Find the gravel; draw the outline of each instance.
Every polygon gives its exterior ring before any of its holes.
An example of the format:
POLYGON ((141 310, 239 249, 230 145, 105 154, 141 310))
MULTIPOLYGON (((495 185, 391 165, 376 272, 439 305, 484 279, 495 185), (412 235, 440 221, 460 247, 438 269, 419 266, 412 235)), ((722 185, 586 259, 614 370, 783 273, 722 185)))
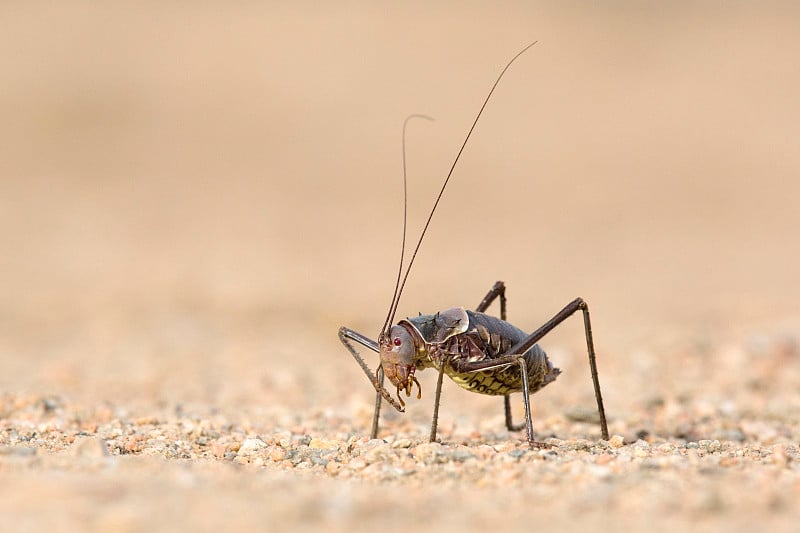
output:
MULTIPOLYGON (((795 416, 753 420, 734 415, 714 421, 714 426, 735 426, 749 439, 689 439, 651 433, 644 439, 626 438, 636 431, 615 419, 616 432, 608 441, 587 438, 597 429, 581 422, 572 428, 587 435, 544 439, 541 446, 531 448, 518 433, 457 435, 444 430, 441 442, 427 442, 425 425, 392 436, 388 427, 383 438, 375 439, 344 429, 358 425, 340 412, 341 433, 326 416, 312 413, 304 428, 283 428, 265 421, 256 433, 250 423, 220 415, 210 418, 184 411, 179 416, 166 410, 129 418, 112 415, 125 410, 112 407, 96 416, 85 416, 90 410, 65 398, 5 395, 0 402, 0 469, 9 483, 30 488, 73 502, 56 513, 68 524, 90 508, 97 490, 104 494, 120 482, 119 506, 102 514, 103 520, 135 527, 153 526, 133 495, 139 489, 163 495, 157 501, 146 500, 144 509, 174 497, 175 490, 194 501, 214 501, 215 508, 233 500, 250 502, 255 508, 223 521, 219 526, 251 527, 263 520, 287 524, 323 525, 334 516, 346 523, 375 523, 375 527, 401 523, 411 513, 426 526, 449 527, 463 522, 465 527, 488 519, 512 528, 536 520, 549 520, 563 527, 591 526, 593 516, 605 523, 647 524, 647 514, 659 515, 664 524, 689 524, 697 519, 736 528, 767 522, 780 529, 798 516, 796 502, 800 494, 800 424, 795 416)), ((158 526, 207 526, 220 516, 200 509, 184 522, 176 517, 160 517, 158 526)), ((9 517, 32 510, 36 500, 6 497, 0 506, 9 517)), ((710 424, 689 404, 688 427, 710 424)))

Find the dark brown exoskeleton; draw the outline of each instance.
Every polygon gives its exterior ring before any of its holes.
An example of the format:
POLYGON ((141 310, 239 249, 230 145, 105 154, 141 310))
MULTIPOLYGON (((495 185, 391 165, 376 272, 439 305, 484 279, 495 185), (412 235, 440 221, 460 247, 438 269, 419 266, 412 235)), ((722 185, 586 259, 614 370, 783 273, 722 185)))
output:
MULTIPOLYGON (((526 429, 528 441, 535 445, 529 395, 554 381, 560 373, 536 342, 578 310, 582 311, 590 367, 599 414, 602 438, 607 440, 609 436, 599 382, 588 305, 580 298, 575 299, 534 332, 528 334, 506 321, 506 304, 505 285, 498 280, 474 311, 456 307, 430 315, 408 318, 392 325, 402 291, 429 224, 455 167, 486 105, 504 73, 518 57, 536 43, 532 43, 512 58, 499 75, 483 103, 448 173, 403 276, 406 218, 404 210, 403 245, 394 296, 377 342, 345 326, 339 329, 339 338, 359 364, 377 391, 371 436, 377 438, 381 402, 385 400, 402 413, 405 405, 400 392, 410 396, 414 383, 418 388, 417 398, 421 398, 421 389, 415 371, 431 368, 438 370, 430 439, 435 442, 443 376, 447 375, 461 387, 482 394, 504 396, 506 427, 510 430, 526 429), (522 391, 526 420, 524 425, 514 425, 512 421, 509 394, 522 391), (353 341, 380 354, 380 366, 374 374, 355 348, 353 341), (493 301, 500 298, 500 319, 484 313, 493 301), (397 401, 383 385, 384 377, 389 379, 397 392, 397 401)), ((405 189, 405 147, 403 151, 404 187, 405 189)))

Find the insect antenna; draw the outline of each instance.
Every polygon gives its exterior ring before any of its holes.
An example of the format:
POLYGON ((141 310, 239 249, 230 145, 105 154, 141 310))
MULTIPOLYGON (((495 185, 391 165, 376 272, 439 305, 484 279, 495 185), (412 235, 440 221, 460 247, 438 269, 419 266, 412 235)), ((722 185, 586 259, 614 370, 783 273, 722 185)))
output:
MULTIPOLYGON (((388 332, 387 328, 394 322, 394 318, 402 292, 414 261, 420 248, 430 223, 457 164, 479 120, 495 89, 506 72, 516 59, 539 41, 534 41, 526 46, 507 63, 498 76, 484 100, 453 162, 440 190, 417 242, 399 286, 396 285, 395 291, 386 321, 382 330, 382 337, 388 332)), ((404 204, 403 245, 403 250, 405 247, 406 219, 406 208, 404 204)), ((401 251, 401 263, 398 275, 398 282, 400 281, 404 251, 401 251)), ((406 187, 405 166, 405 148, 404 151, 404 192, 406 187)), ((405 145, 405 134, 404 136, 404 147, 405 145)))
POLYGON ((398 292, 403 268, 407 229, 407 174, 406 151, 406 131, 408 122, 415 118, 419 118, 431 121, 435 120, 427 115, 417 114, 413 114, 406 117, 403 124, 402 137, 402 157, 403 179, 403 197, 404 201, 403 210, 403 228, 401 249, 400 262, 394 292, 386 319, 381 329, 381 339, 388 333, 388 329, 391 325, 394 314, 395 301, 398 297, 398 292))

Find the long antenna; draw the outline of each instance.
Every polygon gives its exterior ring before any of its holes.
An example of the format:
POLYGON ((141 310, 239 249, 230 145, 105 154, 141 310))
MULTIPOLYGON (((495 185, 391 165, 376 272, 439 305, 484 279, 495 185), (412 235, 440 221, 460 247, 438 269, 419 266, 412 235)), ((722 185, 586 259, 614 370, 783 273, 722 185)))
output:
MULTIPOLYGON (((498 76, 486 97, 469 130, 454 160, 428 217, 407 267, 401 283, 399 287, 395 292, 388 317, 381 334, 383 336, 387 326, 393 322, 400 298, 410 271, 431 221, 455 168, 481 116, 493 93, 505 73, 516 59, 539 41, 535 41, 525 47, 512 58, 505 66, 498 76)), ((405 213, 404 215, 404 243, 405 241, 405 213)), ((405 187, 405 171, 404 173, 404 189, 405 187)), ((401 260, 402 262, 403 253, 401 253, 401 260)), ((402 263, 400 269, 402 272, 402 263)))
POLYGON ((404 207, 403 212, 403 229, 401 250, 400 261, 397 278, 392 299, 386 319, 381 329, 381 337, 385 333, 390 325, 390 322, 393 317, 393 309, 394 303, 397 298, 403 267, 407 227, 407 175, 406 152, 406 130, 408 122, 415 118, 419 118, 434 121, 434 119, 426 115, 417 114, 407 116, 403 124, 402 138, 403 188, 404 207))

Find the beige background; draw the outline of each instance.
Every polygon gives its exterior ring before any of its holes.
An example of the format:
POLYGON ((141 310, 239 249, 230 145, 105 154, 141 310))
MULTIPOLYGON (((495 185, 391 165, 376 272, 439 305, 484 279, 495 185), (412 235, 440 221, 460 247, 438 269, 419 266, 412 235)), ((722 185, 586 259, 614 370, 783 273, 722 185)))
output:
MULTIPOLYGON (((689 395, 712 403, 736 400, 754 366, 779 363, 754 357, 779 350, 797 367, 798 311, 800 124, 800 9, 793 3, 505 3, 350 3, 320 7, 314 4, 138 2, 5 2, 0 8, 0 386, 0 394, 50 394, 86 405, 110 403, 134 417, 179 404, 203 412, 223 408, 237 416, 269 417, 270 409, 290 409, 301 425, 304 413, 342 412, 366 431, 371 389, 335 336, 341 324, 375 336, 387 308, 398 260, 402 201, 400 127, 408 113, 427 113, 436 123, 412 122, 408 141, 411 235, 414 239, 482 99, 502 66, 524 43, 539 41, 503 79, 459 164, 408 283, 399 313, 409 315, 457 305, 474 306, 497 278, 508 284, 510 321, 531 331, 577 295, 591 303, 607 408, 618 420, 655 398, 689 395)), ((592 402, 578 320, 554 333, 544 344, 566 374, 534 399, 539 413, 592 402)), ((497 401, 468 394, 448 387, 442 417, 464 420, 499 417, 497 401)), ((780 381, 772 391, 754 406, 799 405, 793 382, 780 381)), ((407 415, 426 424, 430 398, 428 394, 407 415)), ((423 373, 426 394, 433 381, 423 373)))

